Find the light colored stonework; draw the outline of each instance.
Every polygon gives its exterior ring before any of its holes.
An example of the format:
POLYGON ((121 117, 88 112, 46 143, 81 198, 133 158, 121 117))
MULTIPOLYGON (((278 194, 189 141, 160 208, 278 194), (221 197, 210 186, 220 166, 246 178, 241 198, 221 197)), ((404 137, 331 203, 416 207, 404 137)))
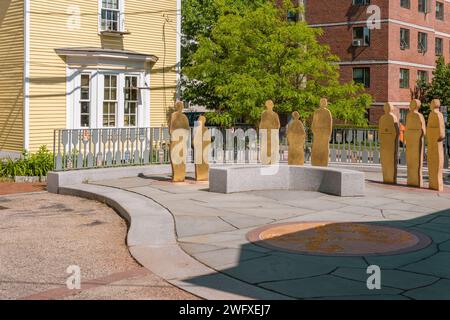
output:
POLYGON ((284 190, 317 191, 334 195, 348 197, 364 195, 364 173, 352 170, 329 168, 323 168, 304 166, 290 166, 282 165, 271 168, 256 165, 252 166, 224 166, 212 167, 210 170, 210 191, 220 193, 233 193, 249 191, 268 190, 284 190), (269 175, 267 170, 273 170, 269 175))

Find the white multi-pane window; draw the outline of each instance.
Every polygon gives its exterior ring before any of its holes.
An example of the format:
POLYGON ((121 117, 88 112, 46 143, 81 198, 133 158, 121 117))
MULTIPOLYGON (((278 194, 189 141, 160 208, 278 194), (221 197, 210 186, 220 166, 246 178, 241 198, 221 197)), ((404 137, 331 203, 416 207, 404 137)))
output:
POLYGON ((123 7, 121 2, 125 0, 101 0, 101 31, 109 31, 118 32, 122 31, 122 25, 123 13, 121 12, 123 7))
POLYGON ((104 84, 103 107, 103 127, 116 127, 117 111, 118 98, 117 95, 117 75, 104 75, 104 84))
POLYGON ((89 127, 90 125, 90 111, 91 103, 90 98, 91 100, 90 89, 90 74, 82 74, 81 76, 80 89, 80 126, 83 127, 89 127))
POLYGON ((124 99, 124 126, 136 126, 137 122, 138 95, 138 76, 125 76, 124 99))
POLYGON ((110 128, 133 127, 141 127, 150 125, 150 91, 147 89, 150 82, 150 76, 144 72, 129 72, 122 70, 104 70, 100 71, 96 70, 84 69, 85 70, 73 71, 76 76, 70 77, 68 84, 68 115, 67 128, 110 128))

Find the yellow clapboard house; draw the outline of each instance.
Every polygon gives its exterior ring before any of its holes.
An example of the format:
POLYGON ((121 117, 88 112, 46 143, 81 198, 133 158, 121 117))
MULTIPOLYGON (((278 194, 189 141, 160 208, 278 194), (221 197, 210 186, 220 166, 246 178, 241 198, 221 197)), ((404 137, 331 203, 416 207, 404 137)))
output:
POLYGON ((47 145, 50 150, 53 144, 53 133, 55 129, 143 127, 153 127, 165 125, 167 121, 167 112, 176 99, 180 44, 181 0, 0 0, 0 156, 19 154, 23 150, 35 151, 41 145, 47 145))

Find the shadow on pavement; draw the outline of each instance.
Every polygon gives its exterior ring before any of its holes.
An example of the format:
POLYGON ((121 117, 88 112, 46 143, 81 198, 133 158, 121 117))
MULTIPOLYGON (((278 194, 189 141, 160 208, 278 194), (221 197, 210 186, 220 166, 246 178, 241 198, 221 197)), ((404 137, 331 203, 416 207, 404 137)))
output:
POLYGON ((220 290, 253 298, 259 298, 256 294, 250 293, 239 287, 225 287, 221 277, 215 277, 220 273, 266 290, 280 294, 287 298, 306 299, 450 299, 450 209, 441 211, 415 219, 399 221, 385 221, 358 223, 332 223, 328 225, 309 225, 300 231, 290 232, 288 227, 271 230, 266 227, 246 235, 252 242, 245 243, 238 248, 238 260, 231 265, 225 257, 230 250, 229 246, 192 256, 219 271, 210 275, 191 278, 185 281, 191 284, 220 290), (371 275, 366 268, 373 265, 381 268, 381 289, 369 290, 366 281, 371 275), (293 253, 298 250, 319 253, 318 254, 293 253), (347 256, 341 255, 344 249, 353 253, 347 256), (271 235, 270 243, 260 239, 271 235), (285 245, 285 249, 277 249, 274 245, 285 245), (380 254, 381 249, 387 250, 380 254))

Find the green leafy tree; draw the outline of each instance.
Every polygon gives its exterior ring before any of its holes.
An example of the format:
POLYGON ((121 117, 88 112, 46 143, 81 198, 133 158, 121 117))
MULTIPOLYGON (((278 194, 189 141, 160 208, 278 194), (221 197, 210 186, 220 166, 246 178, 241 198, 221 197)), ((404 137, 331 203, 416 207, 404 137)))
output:
POLYGON ((442 106, 450 107, 450 64, 446 65, 443 57, 439 57, 436 63, 436 67, 433 73, 433 78, 431 84, 423 81, 418 81, 415 91, 412 97, 421 100, 422 104, 420 111, 424 114, 426 120, 430 112, 429 108, 430 104, 433 99, 439 99, 442 106))
MULTIPOLYGON (((199 46, 199 39, 202 37, 209 38, 213 28, 221 15, 234 14, 239 14, 243 8, 253 9, 271 0, 182 0, 182 40, 181 67, 182 71, 193 64, 193 56, 199 46)), ((215 94, 213 88, 206 82, 195 79, 191 79, 183 75, 181 79, 182 99, 193 103, 199 105, 211 108, 221 103, 221 99, 215 94)))
POLYGON ((271 1, 255 1, 250 5, 240 5, 235 1, 213 0, 219 13, 211 29, 196 38, 195 48, 183 70, 188 79, 193 79, 201 90, 192 91, 183 98, 196 104, 200 104, 217 111, 208 115, 210 123, 229 127, 239 120, 251 124, 257 123, 263 110, 265 100, 270 99, 274 100, 277 112, 284 113, 298 111, 303 119, 309 119, 317 106, 321 97, 328 97, 333 117, 358 125, 366 124, 365 113, 367 108, 371 103, 371 97, 364 93, 364 87, 352 83, 340 84, 339 75, 338 58, 331 54, 328 47, 320 44, 316 38, 323 34, 320 29, 310 28, 304 21, 292 22, 287 17, 288 12, 300 12, 288 0, 278 7, 271 1))

